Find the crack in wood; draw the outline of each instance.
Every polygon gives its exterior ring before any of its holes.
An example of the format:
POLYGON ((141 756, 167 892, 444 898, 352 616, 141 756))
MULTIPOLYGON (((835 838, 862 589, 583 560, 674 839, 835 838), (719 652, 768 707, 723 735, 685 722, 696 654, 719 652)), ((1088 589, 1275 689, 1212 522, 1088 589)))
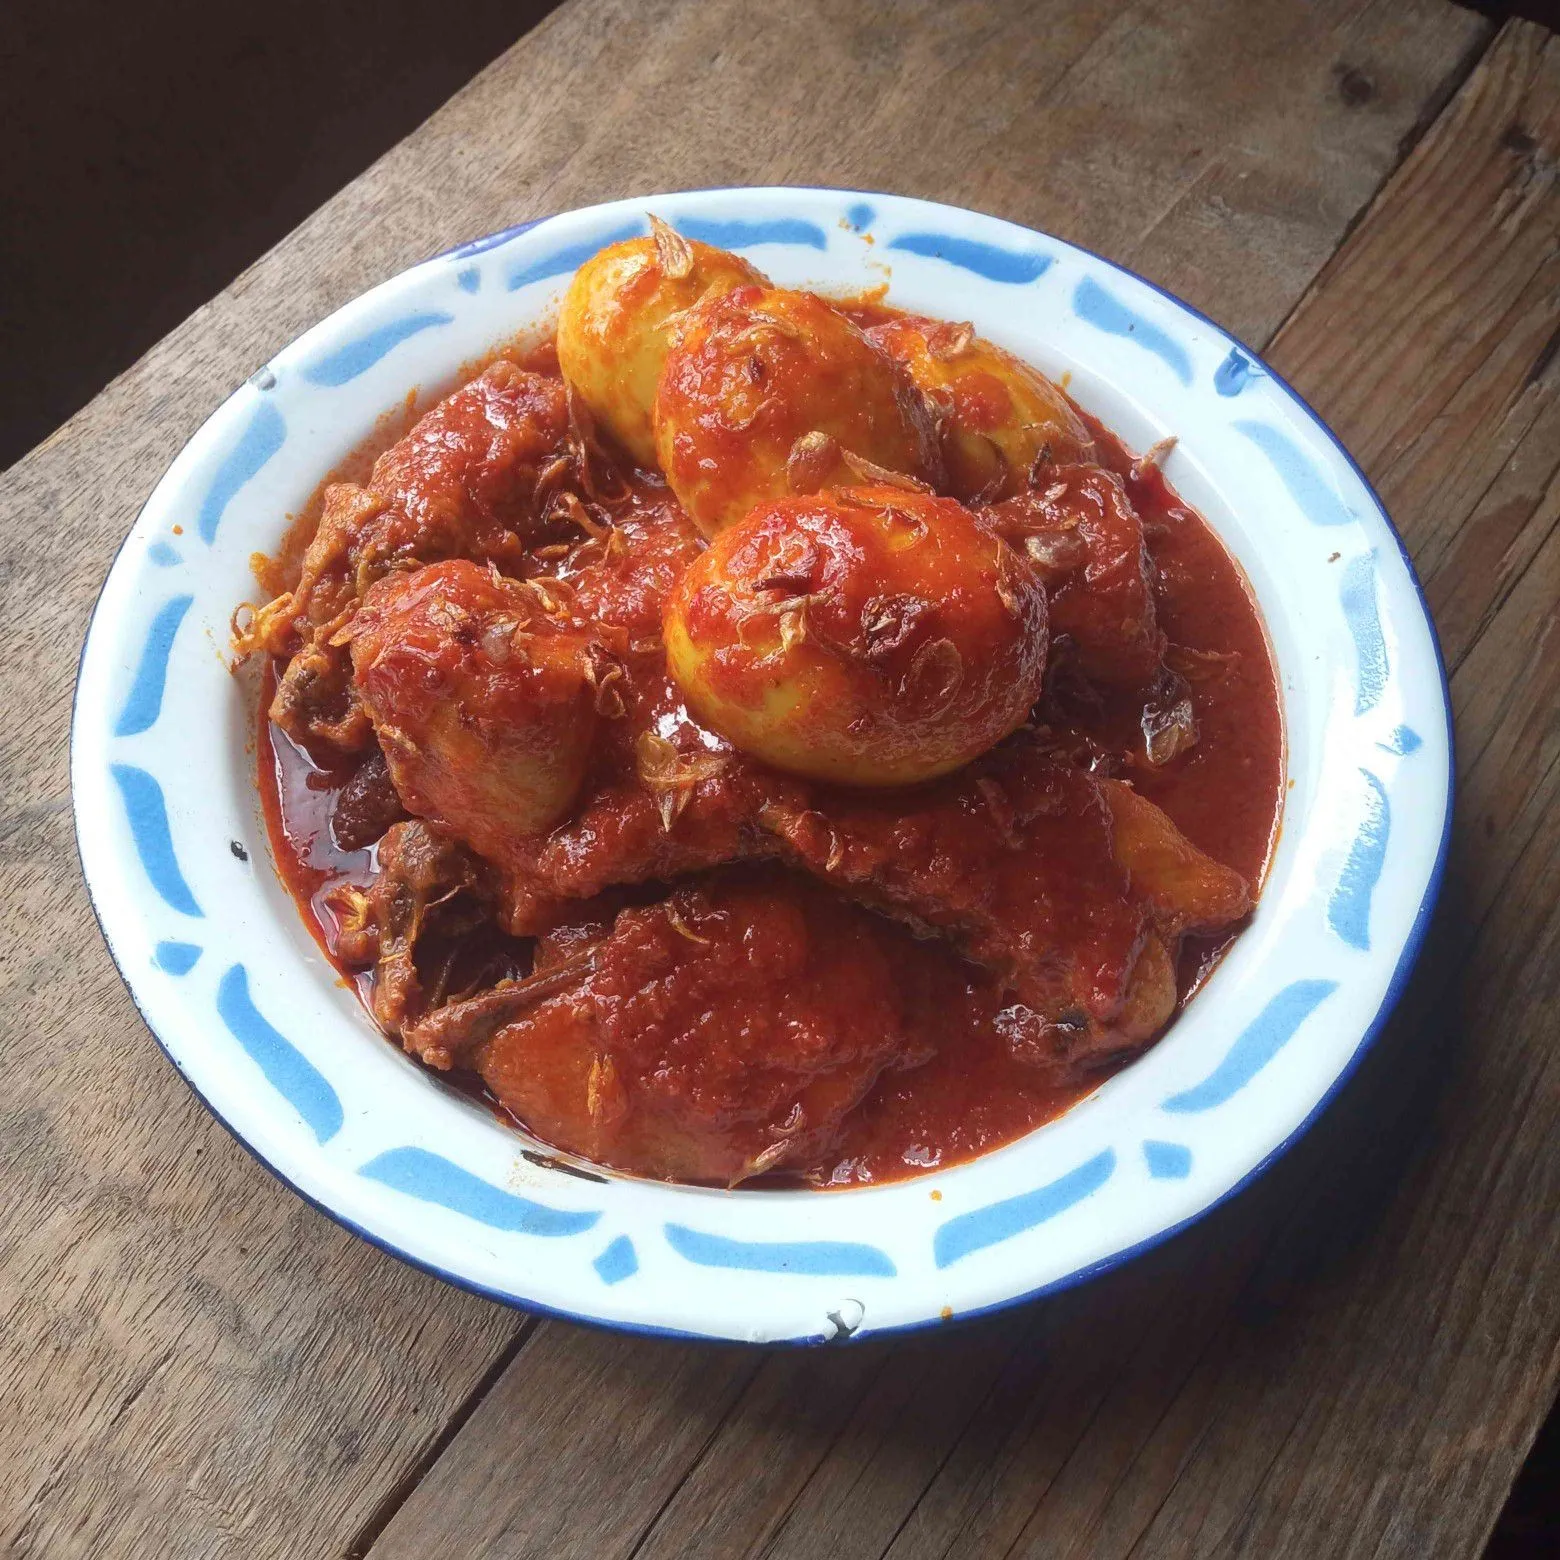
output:
POLYGON ((343 1560, 366 1560, 378 1539, 401 1508, 498 1382, 515 1362, 540 1325, 537 1317, 523 1316, 509 1344, 495 1356, 454 1411, 436 1431, 382 1497, 345 1546, 343 1560))

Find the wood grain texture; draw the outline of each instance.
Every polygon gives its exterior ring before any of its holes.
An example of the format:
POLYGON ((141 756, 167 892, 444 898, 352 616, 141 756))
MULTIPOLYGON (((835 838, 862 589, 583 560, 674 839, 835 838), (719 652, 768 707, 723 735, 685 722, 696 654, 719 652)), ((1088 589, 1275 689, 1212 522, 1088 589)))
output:
POLYGON ((717 1432, 732 1404, 765 1363, 760 1352, 738 1346, 652 1344, 631 1335, 591 1334, 593 1347, 584 1362, 574 1345, 575 1329, 542 1325, 442 1459, 441 1466, 462 1469, 463 1505, 453 1525, 445 1512, 437 1541, 421 1536, 407 1549, 401 1518, 368 1550, 375 1557, 405 1553, 419 1560, 457 1541, 460 1555, 535 1554, 558 1560, 593 1560, 602 1555, 626 1552, 643 1531, 646 1516, 668 1503, 717 1432), (493 1458, 489 1449, 528 1445, 530 1456, 493 1458))
MULTIPOLYGON (((1476 1555, 1552 1395, 1560 1365, 1560 1247, 1550 1217, 1560 1185, 1550 1146, 1560 1119, 1560 1076, 1548 1018, 1560 993, 1560 725, 1558 364, 1546 347, 1560 318, 1560 191, 1546 174, 1560 145, 1560 46, 1532 27, 1509 28, 1272 344, 1273 361, 1356 443, 1445 611, 1461 750, 1458 848, 1425 968, 1395 1022, 1322 1125, 1262 1182, 1186 1236, 1104 1280, 944 1339, 882 1347, 865 1390, 856 1374, 819 1393, 829 1359, 781 1365, 808 1410, 787 1430, 762 1372, 729 1412, 700 1462, 633 1545, 597 1552, 629 1556, 890 1557, 901 1560, 989 1557, 1476 1555)), ((476 1435, 458 1438, 386 1532, 386 1556, 416 1555, 453 1526, 478 1477, 512 1456, 476 1435)), ((508 1531, 477 1554, 537 1554, 508 1531)), ((573 1334, 574 1370, 587 1371, 597 1341, 573 1334)))
MULTIPOLYGON (((1271 335, 1485 40, 1481 21, 1439 1, 1059 0, 1042 8, 984 0, 772 7, 574 0, 152 352, 0 482, 0 603, 7 629, 0 704, 0 889, 5 907, 0 1048, 9 1082, 0 1112, 0 1398, 16 1410, 0 1419, 0 1540, 14 1556, 312 1556, 372 1541, 373 1553, 728 1554, 767 1544, 777 1553, 929 1552, 975 1533, 1021 1535, 1045 1488, 1118 1488, 1134 1512, 1161 1498, 1131 1459, 1159 1425, 1150 1406, 1101 1417, 1139 1378, 1117 1374, 1122 1339, 1188 1445, 1217 1406, 1222 1386, 1176 1396, 1197 1346, 1212 1350, 1251 1263, 1182 1241, 1112 1286, 901 1353, 781 1361, 669 1350, 546 1326, 522 1341, 520 1319, 417 1275, 342 1233, 272 1182, 217 1129, 159 1057, 112 972, 79 883, 70 828, 65 745, 75 655, 98 582, 140 503, 201 419, 279 345, 363 288, 440 247, 520 218, 641 189, 787 180, 901 189, 1034 223, 1128 261, 1255 340, 1271 335), (1112 1319, 1110 1357, 1076 1348, 1092 1316, 1112 1319), (419 1486, 422 1464, 470 1416, 419 1486), (491 1393, 492 1371, 524 1343, 491 1393)), ((1513 422, 1507 434, 1530 455, 1494 472, 1482 548, 1510 556, 1504 589, 1461 604, 1473 653, 1488 653, 1543 554, 1527 494, 1548 480, 1513 422)), ((1510 780, 1510 765, 1544 752, 1541 732, 1503 746, 1499 723, 1488 737, 1490 813, 1542 823, 1542 797, 1510 780)), ((1531 1393, 1502 1407, 1472 1510, 1488 1506, 1532 1415, 1531 1393)), ((1294 1202, 1294 1172, 1268 1200, 1230 1210, 1217 1227, 1229 1248, 1294 1202)), ((1549 206, 1539 176, 1506 215, 1518 243, 1549 206)), ((1149 1471, 1179 1466, 1174 1436, 1151 1453, 1149 1471)), ((1460 438, 1485 425, 1468 401, 1460 438)))

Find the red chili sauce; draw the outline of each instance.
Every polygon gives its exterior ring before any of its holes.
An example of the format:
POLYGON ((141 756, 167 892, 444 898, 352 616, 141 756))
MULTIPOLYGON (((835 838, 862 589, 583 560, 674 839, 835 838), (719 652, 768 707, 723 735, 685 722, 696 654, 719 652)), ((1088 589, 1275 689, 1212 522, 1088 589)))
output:
MULTIPOLYGON (((1113 434, 1087 417, 1107 467, 1121 477, 1144 526, 1152 561, 1158 621, 1171 642, 1167 661, 1188 686, 1197 728, 1197 742, 1161 766, 1119 764, 1143 718, 1143 694, 1074 698, 1065 686, 1050 686, 1036 718, 1089 751, 1119 755, 1116 771, 1164 811, 1194 844, 1259 887, 1277 835, 1283 784, 1283 737, 1275 672, 1264 630, 1247 582, 1206 521, 1182 503, 1156 466, 1139 467, 1113 434)), ((967 1160, 1019 1137, 1060 1114, 1099 1085, 1099 1072, 1068 1088, 1047 1087, 1013 1056, 992 1022, 993 1006, 973 978, 962 991, 938 990, 937 1012, 925 1015, 939 1048, 930 1063, 885 1075, 846 1121, 830 1168, 806 1178, 814 1186, 840 1187, 898 1180, 967 1160)), ((268 666, 259 722, 258 778, 272 850, 280 874, 325 953, 366 999, 373 976, 348 970, 335 956, 336 923, 324 895, 344 879, 366 884, 374 874, 374 848, 343 852, 334 843, 332 820, 339 807, 352 808, 355 770, 320 769, 264 717, 276 679, 268 666)), ((529 949, 495 929, 464 952, 470 968, 482 967, 489 982, 528 969, 529 949)), ((1216 937, 1183 939, 1176 984, 1184 1007, 1237 933, 1216 937)), ((927 990, 925 947, 906 933, 894 945, 906 989, 927 990)), ((676 504, 658 480, 634 479, 624 505, 676 504)), ((505 1114, 475 1075, 455 1072, 444 1079, 505 1114)), ((549 345, 525 355, 524 367, 556 375, 556 357, 549 345)), ((885 317, 889 310, 867 304, 850 310, 865 324, 885 317)), ((786 1178, 769 1174, 747 1185, 787 1184, 786 1178)), ((298 529, 306 535, 313 515, 304 515, 298 529)))

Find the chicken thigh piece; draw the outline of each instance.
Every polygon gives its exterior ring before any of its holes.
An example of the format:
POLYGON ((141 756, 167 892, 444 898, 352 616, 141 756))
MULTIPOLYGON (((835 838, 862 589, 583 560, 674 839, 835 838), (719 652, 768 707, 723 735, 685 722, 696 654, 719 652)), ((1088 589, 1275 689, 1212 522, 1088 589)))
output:
POLYGON ((486 859, 499 859, 511 838, 543 833, 570 809, 583 778, 598 717, 595 698, 609 655, 592 635, 568 626, 546 610, 550 592, 462 558, 388 576, 372 586, 348 628, 357 696, 374 725, 397 792, 412 813, 439 824, 486 859))
POLYGON ((326 488, 318 527, 303 558, 297 584, 259 609, 235 640, 241 655, 261 650, 289 661, 279 680, 270 716, 287 735, 313 753, 329 759, 364 751, 372 738, 368 719, 355 698, 348 655, 337 636, 371 585, 389 571, 460 556, 514 567, 543 525, 549 469, 558 470, 570 427, 563 384, 502 359, 440 403, 376 460, 366 487, 342 482, 326 488))
POLYGON ((810 1166, 826 1154, 842 1122, 885 1069, 924 1063, 931 1051, 908 1020, 888 946, 905 933, 806 880, 765 868, 741 869, 678 888, 660 903, 621 911, 609 926, 562 934, 556 953, 544 939, 535 975, 434 1013, 404 1034, 406 1047, 436 1064, 473 1066, 502 1104, 548 1143, 595 1161, 659 1177, 730 1185, 768 1170, 810 1166))
POLYGON ((1170 1018, 1176 999, 1172 953, 1185 931, 1217 929, 1242 917, 1251 905, 1245 879, 1189 844, 1162 811, 1120 782, 1108 782, 1053 757, 1023 732, 960 773, 893 797, 819 788, 803 812, 777 803, 762 819, 780 841, 782 859, 814 873, 856 898, 949 939, 964 956, 993 973, 1016 1001, 1011 1020, 1030 1033, 1031 1050, 1066 1069, 1084 1058, 1119 1054, 1140 1047, 1170 1018))
POLYGON ((459 845, 418 819, 394 823, 378 843, 377 872, 366 886, 340 881, 329 890, 324 901, 332 915, 331 949, 349 968, 375 967, 371 1007, 378 1023, 393 1037, 465 986, 499 979, 503 959, 486 957, 500 951, 479 946, 499 891, 487 866, 459 845))

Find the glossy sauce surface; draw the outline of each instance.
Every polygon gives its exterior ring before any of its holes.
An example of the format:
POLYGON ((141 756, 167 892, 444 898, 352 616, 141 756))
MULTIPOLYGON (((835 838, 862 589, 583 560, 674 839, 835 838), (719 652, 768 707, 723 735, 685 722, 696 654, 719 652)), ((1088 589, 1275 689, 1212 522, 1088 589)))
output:
MULTIPOLYGON (((1180 501, 1156 468, 1142 468, 1109 432, 1087 418, 1106 466, 1120 475, 1145 527, 1152 559, 1155 605, 1196 723, 1197 742, 1159 766, 1131 761, 1143 744, 1144 696, 1080 688, 1054 667, 1034 719, 1056 742, 1075 746, 1081 758, 1131 781, 1207 853, 1259 885, 1276 836, 1283 781, 1283 741, 1274 671, 1262 624, 1242 575, 1205 522, 1180 501)), ((933 950, 896 923, 886 926, 881 945, 907 998, 906 1013, 933 1059, 913 1069, 886 1072, 849 1117, 813 1185, 846 1186, 901 1179, 974 1157, 1055 1117, 1097 1086, 1103 1072, 1065 1089, 1052 1088, 1014 1056, 997 1023, 1002 1001, 993 982, 938 944, 933 950)), ((342 880, 365 884, 374 874, 373 848, 341 849, 331 829, 339 807, 383 806, 384 795, 354 769, 323 770, 261 717, 258 746, 260 787, 276 865, 312 931, 334 962, 338 929, 326 895, 342 880)), ((620 626, 637 692, 672 722, 686 717, 660 674, 659 646, 652 645, 662 598, 699 543, 661 480, 641 472, 608 504, 629 554, 617 571, 582 569, 580 594, 596 618, 620 626)), ((524 974, 529 948, 495 929, 459 955, 470 968, 524 974)), ((1184 939, 1176 982, 1184 1004, 1236 933, 1213 939, 1184 939)), ((632 759, 608 743, 596 763, 630 770, 632 759)), ((526 367, 556 373, 550 348, 527 356, 526 367)), ((486 1092, 474 1075, 451 1074, 448 1080, 479 1097, 486 1092)), ((554 557, 534 566, 569 578, 571 560, 554 557)), ((889 317, 881 308, 855 310, 863 324, 889 317)), ((365 995, 369 977, 342 969, 365 995)))

